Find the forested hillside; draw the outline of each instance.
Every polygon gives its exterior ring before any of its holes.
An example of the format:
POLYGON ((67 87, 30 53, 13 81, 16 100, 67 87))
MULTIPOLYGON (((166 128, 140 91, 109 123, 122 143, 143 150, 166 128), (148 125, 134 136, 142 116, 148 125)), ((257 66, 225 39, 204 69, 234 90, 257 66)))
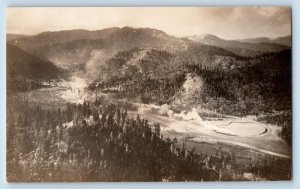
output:
MULTIPOLYGON (((243 58, 218 48, 209 46, 196 46, 184 52, 178 53, 168 53, 167 51, 148 49, 136 49, 119 53, 102 65, 99 70, 104 71, 99 73, 99 79, 89 86, 93 90, 98 89, 115 94, 118 97, 136 100, 146 103, 185 105, 189 107, 193 106, 205 108, 224 114, 239 116, 252 115, 265 115, 269 116, 275 114, 280 117, 283 114, 289 114, 288 119, 278 119, 274 124, 286 127, 290 129, 291 121, 291 51, 287 50, 276 53, 268 53, 255 58, 243 58), (194 85, 202 85, 199 89, 190 91, 182 86, 192 74, 200 78, 200 83, 194 85)), ((291 137, 283 136, 289 143, 291 137)), ((260 118, 264 122, 264 116, 260 118)))
POLYGON ((197 94, 197 98, 193 102, 211 107, 208 108, 217 110, 219 112, 237 115, 256 114, 263 112, 267 112, 285 110, 290 108, 291 84, 291 67, 290 50, 283 51, 278 53, 265 54, 259 57, 245 59, 231 54, 225 51, 216 50, 212 47, 207 51, 201 46, 194 49, 187 49, 186 54, 182 53, 175 54, 160 50, 138 49, 119 53, 104 64, 98 69, 103 71, 99 73, 99 84, 108 90, 115 91, 119 93, 127 93, 128 96, 134 96, 134 94, 141 94, 151 101, 158 101, 159 98, 162 103, 171 103, 174 95, 180 88, 184 82, 187 73, 193 73, 199 76, 203 79, 204 83, 201 93, 197 94), (138 54, 145 54, 137 59, 133 58, 138 54), (226 104, 237 107, 229 107, 225 108, 226 104))
POLYGON ((39 81, 47 81, 53 79, 58 79, 61 74, 61 70, 56 66, 52 62, 43 60, 24 51, 19 48, 19 47, 7 44, 7 82, 9 90, 26 90, 29 86, 31 89, 40 86, 39 81))
POLYGON ((134 119, 128 117, 127 110, 120 109, 113 104, 102 104, 101 100, 79 104, 67 104, 65 109, 43 109, 38 106, 33 106, 25 99, 21 98, 9 99, 7 113, 15 117, 8 116, 7 121, 10 125, 7 129, 7 145, 9 150, 7 154, 7 169, 8 181, 81 181, 203 181, 238 180, 250 180, 243 173, 252 174, 252 179, 265 180, 290 179, 290 160, 273 158, 271 163, 261 162, 245 164, 241 166, 233 153, 219 153, 215 155, 195 154, 194 150, 177 144, 177 139, 163 138, 160 132, 160 124, 151 125, 145 120, 138 117, 134 119))

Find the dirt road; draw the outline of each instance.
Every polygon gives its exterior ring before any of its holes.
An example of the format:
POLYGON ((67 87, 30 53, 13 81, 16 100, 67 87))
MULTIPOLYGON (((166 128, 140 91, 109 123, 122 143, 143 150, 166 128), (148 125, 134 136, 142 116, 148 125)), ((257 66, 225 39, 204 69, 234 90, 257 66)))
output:
MULTIPOLYGON (((215 132, 214 130, 208 129, 200 125, 199 123, 191 121, 183 121, 174 119, 164 116, 157 115, 151 114, 138 114, 143 118, 147 119, 153 122, 158 122, 162 127, 162 133, 166 136, 175 136, 180 138, 180 139, 196 143, 206 143, 217 144, 215 143, 223 144, 229 146, 235 146, 247 149, 256 153, 262 153, 274 156, 285 158, 291 158, 291 149, 284 141, 277 137, 274 133, 270 132, 263 136, 232 136, 220 133, 215 132)), ((131 112, 132 116, 136 115, 136 112, 131 112)))

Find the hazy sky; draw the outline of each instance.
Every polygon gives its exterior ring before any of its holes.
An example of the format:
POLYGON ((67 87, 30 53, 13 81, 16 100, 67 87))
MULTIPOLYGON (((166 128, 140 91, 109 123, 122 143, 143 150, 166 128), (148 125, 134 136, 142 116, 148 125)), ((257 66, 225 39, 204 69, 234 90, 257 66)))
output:
POLYGON ((113 7, 109 8, 105 7, 97 8, 7 8, 7 32, 18 34, 36 34, 45 31, 53 31, 75 29, 97 30, 110 27, 121 27, 125 26, 138 27, 147 27, 160 29, 171 35, 182 36, 196 35, 206 33, 214 34, 222 38, 231 39, 266 36, 271 37, 285 36, 291 34, 291 15, 290 8, 282 7, 184 7, 163 8, 155 7, 141 7, 137 8, 123 7, 113 7))

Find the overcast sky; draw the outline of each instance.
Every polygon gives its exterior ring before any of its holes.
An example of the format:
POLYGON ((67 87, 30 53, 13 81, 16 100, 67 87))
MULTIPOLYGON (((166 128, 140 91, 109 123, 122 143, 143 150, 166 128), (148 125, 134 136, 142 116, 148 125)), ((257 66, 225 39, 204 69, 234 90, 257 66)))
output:
POLYGON ((207 33, 213 34, 226 39, 235 39, 266 36, 267 37, 275 37, 289 35, 291 34, 291 15, 290 8, 282 7, 185 7, 169 8, 147 7, 132 8, 118 7, 110 8, 104 7, 99 8, 7 8, 7 33, 24 34, 37 34, 44 31, 54 31, 74 29, 78 29, 97 30, 110 27, 121 27, 125 26, 138 27, 147 27, 160 29, 171 35, 180 36, 184 36, 197 35, 207 33))

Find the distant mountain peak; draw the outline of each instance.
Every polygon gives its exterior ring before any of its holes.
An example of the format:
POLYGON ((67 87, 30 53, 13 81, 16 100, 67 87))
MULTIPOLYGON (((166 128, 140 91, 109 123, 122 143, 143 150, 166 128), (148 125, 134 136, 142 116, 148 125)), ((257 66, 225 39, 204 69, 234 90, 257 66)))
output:
POLYGON ((212 34, 204 33, 198 36, 202 37, 204 39, 221 39, 217 36, 212 34))
POLYGON ((162 35, 167 36, 168 34, 161 30, 160 30, 153 28, 138 28, 130 26, 124 26, 126 27, 122 27, 121 30, 129 31, 134 32, 145 32, 149 34, 156 35, 162 35))
POLYGON ((283 45, 290 47, 291 47, 291 35, 286 35, 288 36, 276 37, 270 38, 266 37, 262 37, 250 38, 242 39, 238 40, 238 41, 250 43, 273 43, 283 45))
POLYGON ((204 34, 196 35, 195 35, 187 37, 189 39, 198 41, 209 40, 222 40, 222 39, 215 35, 206 33, 202 33, 204 34))

